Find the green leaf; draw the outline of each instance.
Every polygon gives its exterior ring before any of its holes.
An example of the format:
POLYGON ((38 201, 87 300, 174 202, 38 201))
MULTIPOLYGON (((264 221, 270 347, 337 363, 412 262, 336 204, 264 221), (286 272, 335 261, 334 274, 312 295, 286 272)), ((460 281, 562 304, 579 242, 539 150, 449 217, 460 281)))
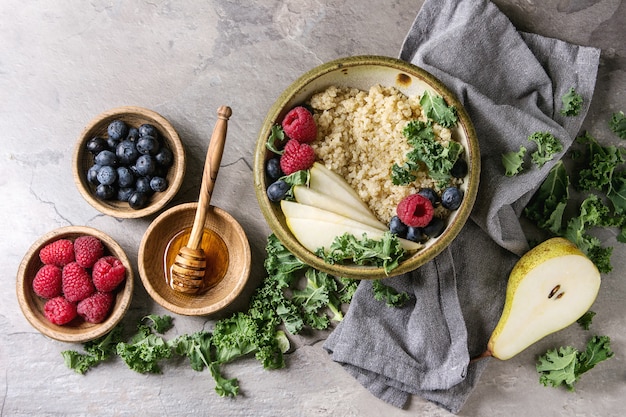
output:
POLYGON ((116 353, 116 345, 122 341, 122 332, 123 328, 121 324, 117 324, 110 332, 103 336, 92 341, 84 343, 83 346, 85 353, 81 353, 77 351, 71 350, 62 351, 61 353, 67 367, 75 371, 80 374, 84 374, 93 367, 106 360, 116 353))
POLYGON ((140 373, 162 373, 159 364, 161 360, 170 358, 172 354, 170 346, 163 338, 152 333, 150 327, 145 325, 140 324, 138 327, 138 332, 133 336, 129 342, 121 342, 117 344, 116 349, 117 353, 130 369, 140 373))
POLYGON ((526 153, 527 149, 522 145, 518 151, 514 151, 502 154, 502 164, 505 169, 505 175, 511 177, 516 175, 523 171, 524 157, 526 153))
POLYGON ((575 368, 576 370, 577 353, 576 349, 570 346, 562 347, 557 350, 548 350, 544 355, 540 357, 535 369, 540 373, 540 383, 545 386, 558 387, 564 384, 569 390, 573 390, 573 385, 576 380, 575 368))
POLYGON ((383 267, 387 274, 397 267, 405 253, 396 235, 389 232, 384 232, 382 239, 369 239, 365 233, 359 238, 347 233, 336 237, 326 252, 324 248, 320 248, 318 255, 324 258, 325 262, 332 264, 347 261, 360 265, 370 265, 383 267))
POLYGON ((604 192, 609 196, 613 191, 613 182, 614 176, 617 177, 616 172, 617 168, 624 162, 623 153, 621 149, 614 146, 601 146, 594 137, 587 132, 584 135, 577 137, 576 141, 587 146, 587 162, 586 167, 578 170, 578 188, 582 191, 598 190, 604 192))
POLYGON ((385 301, 387 306, 396 308, 404 306, 409 299, 408 293, 404 292, 399 292, 393 288, 382 283, 381 280, 374 280, 372 283, 372 289, 374 294, 374 298, 378 301, 385 301))
POLYGON ((444 127, 451 127, 455 126, 458 120, 455 106, 448 106, 442 96, 434 94, 426 90, 423 94, 420 100, 420 104, 425 113, 428 118, 433 120, 444 127))
POLYGON ((541 185, 524 210, 524 214, 539 227, 550 231, 555 234, 560 234, 563 226, 563 217, 569 196, 569 179, 564 165, 562 161, 557 161, 548 174, 548 175, 541 185))
POLYGON ((577 116, 580 112, 582 108, 583 99, 581 95, 576 92, 574 88, 570 88, 570 90, 566 94, 562 96, 562 105, 561 114, 567 116, 577 116))
POLYGON ((148 320, 152 323, 151 326, 157 333, 163 334, 173 327, 173 319, 171 316, 167 315, 160 316, 155 314, 144 316, 144 320, 148 320))
POLYGON ((413 148, 405 156, 405 163, 401 166, 397 164, 393 165, 391 171, 392 182, 396 185, 407 185, 414 181, 416 177, 415 173, 421 169, 422 165, 426 168, 430 177, 439 181, 447 181, 450 177, 450 171, 463 152, 463 147, 460 143, 453 141, 444 143, 437 140, 431 124, 418 120, 414 120, 406 124, 403 132, 408 142, 413 148))
POLYGON ((285 139, 285 135, 283 130, 280 125, 273 125, 266 143, 266 148, 272 152, 278 155, 282 155, 283 151, 281 148, 283 143, 285 139))
POLYGON ((596 313, 590 310, 591 311, 588 311, 576 321, 584 330, 589 330, 590 326, 592 323, 593 317, 594 317, 596 313))
POLYGON ((609 127, 616 135, 622 139, 626 139, 626 117, 623 111, 613 113, 611 118, 609 122, 609 127))
POLYGON ((542 167, 546 163, 553 159, 555 155, 563 150, 563 146, 559 140, 549 132, 536 132, 528 137, 528 141, 534 141, 537 145, 537 150, 531 154, 531 159, 538 167, 542 167))
POLYGON ((599 363, 610 358, 614 355, 610 347, 610 338, 607 336, 593 336, 587 343, 585 351, 581 352, 570 346, 562 347, 557 350, 549 350, 543 355, 538 358, 536 369, 540 376, 540 383, 545 386, 558 387, 562 385, 566 387, 569 391, 574 391, 574 386, 583 374, 589 371, 599 363))
POLYGON ((576 368, 577 380, 583 373, 587 372, 593 368, 599 363, 615 356, 610 347, 610 338, 607 336, 593 336, 588 342, 585 351, 579 353, 576 368))

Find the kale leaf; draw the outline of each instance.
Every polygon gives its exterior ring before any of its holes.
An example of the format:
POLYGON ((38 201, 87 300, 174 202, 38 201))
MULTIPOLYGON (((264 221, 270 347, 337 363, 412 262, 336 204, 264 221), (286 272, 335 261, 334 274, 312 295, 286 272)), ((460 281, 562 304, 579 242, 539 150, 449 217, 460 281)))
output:
POLYGON ((374 280, 372 283, 372 289, 374 297, 377 301, 384 301, 390 307, 396 307, 396 308, 404 306, 409 299, 409 294, 405 292, 399 292, 392 287, 384 284, 379 280, 374 280))
POLYGON ((505 175, 511 177, 516 175, 523 171, 524 167, 524 157, 527 151, 527 149, 522 145, 518 151, 513 151, 502 154, 502 164, 505 169, 505 175))
POLYGON ((611 118, 609 122, 609 127, 616 135, 622 139, 626 139, 626 117, 623 111, 613 113, 611 118))
POLYGON ((574 88, 570 88, 567 93, 563 95, 561 99, 563 106, 561 110, 561 114, 565 116, 577 116, 580 112, 582 108, 583 100, 582 96, 576 92, 574 88))
POLYGON ((607 336, 594 336, 588 342, 585 351, 581 352, 570 346, 560 347, 559 349, 549 350, 543 355, 538 358, 536 369, 540 376, 539 382, 545 386, 558 387, 563 385, 570 391, 574 391, 575 383, 579 381, 580 377, 599 363, 610 358, 614 355, 610 347, 610 338, 607 336))
POLYGON ((553 159, 555 154, 559 153, 563 150, 563 146, 559 140, 555 136, 548 132, 536 132, 528 137, 528 140, 535 142, 537 145, 537 150, 531 154, 531 159, 538 167, 542 167, 547 162, 553 159))
POLYGON ((433 120, 440 125, 444 127, 451 127, 455 126, 458 120, 456 109, 454 106, 448 106, 442 96, 434 94, 426 90, 423 94, 420 100, 420 104, 427 117, 433 120))

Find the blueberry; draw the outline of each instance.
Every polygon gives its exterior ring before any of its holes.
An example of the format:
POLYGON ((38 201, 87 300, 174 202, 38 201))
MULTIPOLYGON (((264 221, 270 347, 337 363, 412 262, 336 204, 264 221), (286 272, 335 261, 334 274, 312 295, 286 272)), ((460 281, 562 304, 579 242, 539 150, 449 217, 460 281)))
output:
POLYGON ((114 187, 110 185, 107 185, 101 184, 96 187, 95 194, 97 198, 104 200, 108 200, 114 197, 116 193, 114 187))
POLYGON ((150 185, 150 178, 146 177, 141 177, 136 179, 135 186, 135 190, 144 194, 148 195, 152 194, 153 191, 150 185))
POLYGON ((425 239, 424 238, 423 228, 414 227, 407 227, 406 239, 415 242, 420 242, 425 239))
POLYGON ((459 188, 455 187, 447 187, 443 192, 441 198, 442 203, 441 203, 444 208, 451 210, 457 210, 461 204, 463 197, 463 192, 459 188))
POLYGON ((94 137, 90 139, 89 139, 86 144, 86 149, 94 155, 95 155, 104 150, 107 149, 107 142, 104 138, 100 137, 94 137))
POLYGON ((444 231, 446 226, 444 221, 440 218, 434 216, 430 223, 422 229, 424 234, 431 238, 438 237, 444 231))
POLYGON ((170 149, 164 146, 163 145, 159 151, 154 157, 157 163, 161 166, 166 167, 170 167, 173 163, 173 155, 170 149))
POLYGON ((117 147, 120 142, 119 140, 115 139, 109 137, 107 140, 107 149, 111 150, 114 153, 117 147))
POLYGON ((137 160, 134 166, 138 175, 141 176, 151 175, 155 172, 156 164, 152 157, 149 155, 141 155, 137 160))
POLYGON ((117 173, 116 169, 111 166, 102 166, 97 173, 97 179, 100 184, 105 185, 110 185, 114 184, 117 180, 117 173))
POLYGON ((99 170, 102 166, 95 164, 88 169, 87 175, 87 179, 90 184, 97 185, 99 184, 99 180, 97 178, 97 174, 99 170))
POLYGON ((144 155, 155 155, 159 152, 160 145, 156 138, 152 136, 146 135, 147 136, 142 136, 137 140, 136 145, 138 152, 144 155))
POLYGON ((124 121, 120 120, 114 120, 108 125, 107 130, 108 137, 113 140, 118 141, 125 139, 128 133, 128 127, 124 121))
POLYGON ((267 195, 271 202, 279 202, 284 198, 291 187, 286 181, 282 180, 278 180, 270 185, 267 189, 267 195))
POLYGON ((117 167, 117 179, 119 187, 124 188, 132 186, 135 182, 135 178, 132 172, 128 167, 124 166, 117 167))
POLYGON ((129 165, 134 163, 139 156, 139 152, 136 147, 134 142, 128 139, 126 139, 118 143, 116 150, 116 155, 118 162, 125 165, 129 165))
POLYGON ((451 175, 456 178, 463 178, 467 175, 468 171, 468 165, 464 158, 459 158, 455 163, 451 169, 450 172, 451 175))
POLYGON ((135 192, 135 189, 131 187, 123 187, 118 189, 117 194, 117 199, 120 201, 127 202, 132 194, 135 192))
POLYGON ((271 181, 275 181, 284 176, 284 174, 280 166, 280 157, 276 157, 269 159, 266 163, 265 169, 268 177, 271 181))
POLYGON ((140 137, 145 136, 152 136, 156 138, 158 137, 158 132, 156 128, 151 124, 143 124, 138 128, 138 132, 140 137))
POLYGON ((126 138, 128 140, 134 141, 138 139, 139 137, 139 132, 137 128, 133 127, 130 127, 127 135, 126 138))
POLYGON ((156 176, 150 180, 150 186, 153 191, 157 192, 161 192, 166 190, 168 186, 168 183, 166 179, 162 177, 156 176))
POLYGON ((140 209, 146 206, 148 202, 148 196, 144 193, 136 191, 129 196, 128 201, 129 204, 131 208, 136 209, 140 209))
POLYGON ((389 228, 390 232, 395 234, 399 237, 401 238, 405 238, 406 236, 408 227, 400 220, 398 216, 393 216, 390 221, 389 228))
POLYGON ((421 190, 417 193, 429 199, 434 207, 435 206, 440 202, 440 200, 439 195, 431 188, 425 188, 421 190))
POLYGON ((111 166, 115 166, 117 162, 116 154, 109 150, 103 150, 96 155, 94 159, 94 162, 99 165, 104 166, 106 165, 111 166))

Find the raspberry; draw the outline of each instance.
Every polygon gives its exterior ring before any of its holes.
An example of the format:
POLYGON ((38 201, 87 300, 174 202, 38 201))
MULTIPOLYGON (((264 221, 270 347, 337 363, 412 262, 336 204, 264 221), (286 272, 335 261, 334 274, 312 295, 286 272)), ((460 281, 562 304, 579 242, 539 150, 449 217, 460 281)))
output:
POLYGON ((89 268, 93 266, 97 260, 103 256, 104 249, 101 241, 97 238, 93 236, 82 236, 75 239, 74 243, 75 261, 81 266, 85 268, 89 268))
POLYGON ((88 297, 94 293, 95 289, 90 276, 86 269, 81 266, 76 262, 72 262, 63 267, 62 274, 62 290, 65 298, 71 302, 78 302, 88 297))
POLYGON ((106 256, 99 259, 94 265, 92 272, 93 283, 98 291, 105 292, 113 291, 126 277, 126 269, 120 260, 113 256, 106 256))
POLYGON ((34 292, 42 298, 50 299, 62 295, 62 271, 60 267, 48 264, 41 267, 36 274, 32 284, 34 292))
POLYGON ((86 321, 90 323, 100 323, 106 319, 110 311, 113 304, 114 295, 111 293, 96 292, 96 293, 78 303, 77 308, 77 313, 86 321))
POLYGON ((41 261, 45 264, 50 264, 62 267, 75 260, 73 242, 67 239, 60 239, 50 243, 42 248, 39 253, 41 261))
POLYGON ((58 296, 47 301, 44 306, 44 314, 47 319, 54 324, 61 325, 67 324, 77 316, 77 310, 76 305, 62 296, 58 296))
POLYGON ((288 137, 302 143, 306 143, 314 141, 317 136, 317 127, 312 114, 304 107, 298 106, 289 111, 282 121, 282 126, 283 130, 288 137))
POLYGON ((280 165, 282 170, 285 175, 289 175, 300 170, 309 169, 315 161, 315 152, 311 146, 305 143, 301 143, 294 139, 290 139, 286 144, 280 160, 280 165))
POLYGON ((419 194, 412 194, 401 200, 396 209, 397 214, 401 221, 408 226, 413 227, 424 227, 429 224, 433 217, 434 213, 433 205, 429 199, 419 194))

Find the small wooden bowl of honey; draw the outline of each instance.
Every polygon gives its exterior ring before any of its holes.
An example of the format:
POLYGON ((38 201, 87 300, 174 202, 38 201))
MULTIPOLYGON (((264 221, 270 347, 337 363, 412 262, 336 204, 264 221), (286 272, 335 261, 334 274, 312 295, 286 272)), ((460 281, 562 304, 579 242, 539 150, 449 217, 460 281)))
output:
POLYGON ((203 288, 195 294, 188 294, 175 290, 171 285, 170 269, 180 248, 186 246, 194 219, 198 203, 186 203, 174 207, 159 215, 150 225, 144 235, 139 248, 138 259, 138 267, 141 280, 148 294, 161 306, 177 314, 191 316, 208 316, 216 313, 228 306, 237 298, 244 288, 250 273, 251 253, 247 236, 238 222, 224 210, 211 205, 206 217, 204 231, 201 241, 201 246, 206 255, 206 267, 203 288))

